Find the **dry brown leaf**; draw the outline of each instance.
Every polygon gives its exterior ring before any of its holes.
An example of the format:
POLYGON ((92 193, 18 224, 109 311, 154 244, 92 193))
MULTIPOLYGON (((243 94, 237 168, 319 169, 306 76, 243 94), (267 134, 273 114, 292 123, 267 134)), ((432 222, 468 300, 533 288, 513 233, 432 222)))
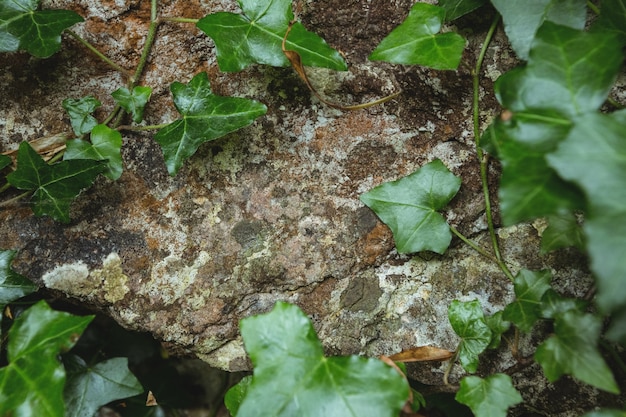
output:
MULTIPOLYGON (((47 161, 59 152, 65 149, 66 143, 71 136, 69 132, 62 132, 57 134, 39 138, 38 138, 28 142, 34 150, 41 155, 43 159, 47 161)), ((2 152, 2 155, 6 155, 11 157, 15 160, 18 150, 17 148, 13 150, 2 152)))
POLYGON ((454 353, 447 350, 431 346, 423 346, 419 347, 413 348, 388 356, 391 360, 399 362, 411 362, 434 361, 444 361, 450 359, 454 353))

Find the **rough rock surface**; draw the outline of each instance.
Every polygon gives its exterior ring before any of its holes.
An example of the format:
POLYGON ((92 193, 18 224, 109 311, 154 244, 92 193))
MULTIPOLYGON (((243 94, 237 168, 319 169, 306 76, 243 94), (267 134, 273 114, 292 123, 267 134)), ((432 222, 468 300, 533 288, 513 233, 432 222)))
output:
MULTIPOLYGON (((449 301, 479 299, 488 312, 496 311, 513 298, 510 284, 494 265, 457 240, 444 256, 427 254, 411 257, 396 254, 391 233, 357 197, 379 184, 408 174, 436 157, 463 179, 463 187, 445 215, 460 231, 488 248, 479 173, 471 130, 471 79, 468 68, 473 66, 490 17, 481 22, 461 20, 457 28, 470 36, 461 68, 453 73, 367 61, 367 54, 407 15, 411 0, 322 0, 306 2, 300 19, 345 55, 351 69, 343 74, 312 68, 310 77, 324 95, 343 103, 365 102, 401 89, 404 93, 394 101, 367 110, 343 112, 325 107, 313 97, 291 69, 253 66, 239 73, 219 73, 213 43, 191 24, 162 24, 142 84, 155 88, 146 113, 147 124, 167 123, 177 117, 168 88, 173 81, 187 82, 196 72, 207 71, 215 93, 259 99, 269 110, 251 126, 202 147, 174 178, 167 175, 161 152, 149 133, 124 133, 125 172, 117 183, 102 178, 73 204, 71 225, 63 225, 46 218, 35 218, 25 205, 0 211, 2 248, 21 249, 14 268, 44 285, 105 311, 125 327, 150 331, 176 352, 194 354, 216 367, 235 371, 249 368, 238 332, 239 319, 269 310, 278 299, 296 303, 310 315, 329 354, 389 354, 418 345, 434 345, 453 350, 458 340, 446 320, 449 301)), ((106 66, 68 36, 61 52, 44 61, 21 53, 0 60, 0 145, 3 150, 15 148, 20 142, 71 130, 61 106, 61 99, 96 95, 104 104, 97 115, 102 117, 114 106, 109 94, 125 82, 123 76, 106 66)), ((87 20, 74 29, 125 68, 135 68, 149 21, 149 1, 49 0, 43 6, 74 9, 87 20)), ((583 261, 575 252, 539 257, 538 244, 541 227, 530 225, 498 230, 505 256, 512 268, 552 269, 556 282, 581 295, 588 281, 583 261)), ((498 110, 491 88, 497 76, 515 64, 499 33, 487 54, 481 84, 481 105, 485 125, 498 110)), ((169 1, 162 1, 158 12, 163 16, 199 17, 220 10, 237 11, 235 1, 169 1)), ((418 373, 425 383, 439 384, 443 369, 427 367, 418 373)), ((498 367, 508 366, 506 355, 498 367)))

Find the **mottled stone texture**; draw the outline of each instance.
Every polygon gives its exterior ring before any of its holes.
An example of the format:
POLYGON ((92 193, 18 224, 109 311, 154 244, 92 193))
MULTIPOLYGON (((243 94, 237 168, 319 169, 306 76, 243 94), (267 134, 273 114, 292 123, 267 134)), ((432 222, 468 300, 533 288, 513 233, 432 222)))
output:
MULTIPOLYGON (((173 81, 187 82, 198 72, 207 71, 215 93, 258 99, 268 106, 268 112, 251 126, 202 147, 174 178, 168 177, 161 152, 150 133, 124 133, 125 172, 117 183, 101 178, 73 204, 71 225, 61 225, 47 218, 35 218, 24 205, 0 211, 0 241, 3 248, 20 249, 15 268, 24 275, 108 313, 125 327, 150 331, 177 353, 192 353, 215 366, 231 370, 249 369, 238 331, 239 319, 269 310, 278 299, 296 303, 311 316, 328 353, 380 355, 424 344, 454 349, 458 341, 447 321, 447 307, 452 299, 480 299, 488 313, 497 310, 512 298, 511 285, 495 266, 456 240, 446 255, 423 254, 412 258, 395 253, 391 233, 357 197, 380 183, 406 175, 437 157, 464 180, 462 188, 445 215, 456 227, 488 249, 478 165, 471 130, 471 78, 467 68, 472 67, 490 19, 462 21, 457 28, 470 36, 460 70, 446 72, 367 61, 367 54, 407 15, 411 0, 322 0, 306 2, 300 17, 306 25, 344 53, 351 69, 343 74, 311 68, 311 80, 332 100, 349 104, 371 100, 401 89, 403 94, 391 102, 365 110, 346 113, 323 106, 313 97, 291 69, 254 66, 234 75, 218 72, 213 43, 191 24, 163 23, 142 83, 155 89, 146 113, 147 124, 169 123, 177 117, 168 88, 173 81)), ((114 106, 109 94, 126 82, 123 76, 109 68, 71 38, 64 37, 62 52, 44 61, 19 53, 0 60, 0 145, 3 150, 15 148, 21 141, 72 130, 60 104, 63 98, 95 95, 105 104, 96 114, 102 118, 114 106)), ((127 69, 136 65, 148 26, 149 1, 50 1, 44 6, 74 9, 87 19, 74 29, 127 69)), ((539 228, 528 226, 499 230, 504 254, 513 270, 550 268, 569 292, 578 291, 575 282, 587 280, 582 261, 565 253, 542 257, 538 255, 539 228)), ((499 32, 487 55, 480 89, 483 125, 499 110, 492 94, 494 79, 514 64, 499 32)), ((219 10, 237 10, 235 1, 161 1, 160 15, 196 18, 219 10)), ((439 385, 442 372, 439 366, 416 371, 424 381, 439 385)), ((494 164, 492 186, 498 181, 494 164)), ((505 355, 498 367, 507 366, 505 355)))

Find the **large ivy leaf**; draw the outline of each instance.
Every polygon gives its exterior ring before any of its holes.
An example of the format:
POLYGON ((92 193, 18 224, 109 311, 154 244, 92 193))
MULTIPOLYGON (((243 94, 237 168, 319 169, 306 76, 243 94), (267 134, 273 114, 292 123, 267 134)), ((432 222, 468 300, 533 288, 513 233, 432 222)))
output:
POLYGON ((578 223, 576 216, 572 213, 564 213, 549 216, 548 221, 549 225, 544 231, 541 237, 541 253, 544 254, 554 250, 570 247, 575 247, 582 250, 584 246, 582 227, 578 223))
POLYGON ((252 382, 252 377, 253 376, 249 375, 244 377, 241 381, 229 389, 226 394, 224 398, 224 403, 229 412, 231 416, 237 416, 239 407, 246 395, 251 382, 252 382))
POLYGON ((460 388, 455 397, 457 401, 468 406, 476 417, 506 417, 508 408, 523 401, 522 397, 513 385, 511 378, 507 374, 494 374, 484 379, 476 376, 467 376, 460 380, 460 388))
POLYGON ((216 139, 250 124, 258 117, 266 113, 267 109, 265 105, 256 101, 242 98, 217 96, 211 92, 210 85, 207 74, 203 72, 198 74, 186 85, 175 81, 170 87, 174 98, 175 105, 182 117, 159 131, 154 137, 162 149, 168 171, 171 175, 175 175, 185 160, 193 155, 202 143, 216 139))
POLYGON ((25 50, 35 56, 44 58, 52 55, 60 49, 61 35, 63 31, 76 23, 84 21, 81 17, 73 11, 65 10, 49 10, 37 11, 39 0, 0 0, 0 52, 11 52, 19 50, 25 50))
POLYGON ((72 201, 83 189, 92 185, 96 177, 106 169, 106 165, 97 161, 89 160, 75 160, 63 161, 49 166, 27 142, 22 142, 18 150, 17 161, 17 169, 7 176, 8 183, 19 189, 34 191, 31 201, 33 205, 33 211, 38 216, 48 215, 61 222, 69 222, 69 208, 72 201))
POLYGON ((460 189, 461 179, 452 174, 440 160, 434 160, 411 174, 396 181, 385 183, 360 196, 361 201, 375 212, 386 225, 390 227, 393 233, 398 253, 408 253, 428 250, 438 253, 444 253, 451 241, 451 234, 450 229, 445 219, 438 211, 444 208, 460 189))
POLYGON ((445 20, 450 21, 454 20, 469 13, 485 4, 487 0, 439 0, 437 4, 445 10, 445 20))
POLYGON ((121 176, 123 169, 121 154, 122 138, 121 134, 116 130, 110 128, 105 125, 101 124, 94 127, 91 131, 90 138, 90 142, 78 139, 70 140, 66 143, 67 148, 64 156, 64 160, 73 160, 86 159, 98 161, 106 161, 107 170, 103 174, 112 180, 116 180, 121 176))
POLYGON ((263 416, 317 416, 390 417, 398 415, 409 395, 409 387, 401 374, 378 359, 355 356, 325 358, 322 347, 311 323, 304 313, 295 306, 278 302, 270 313, 245 319, 241 323, 241 331, 246 349, 254 366, 254 374, 237 412, 236 417, 263 416))
POLYGON ((597 300, 599 306, 607 312, 626 306, 626 259, 623 255, 626 251, 626 242, 623 238, 626 234, 626 190, 623 185, 623 180, 626 175, 626 144, 624 132, 626 131, 626 109, 610 115, 591 113, 578 119, 566 140, 562 142, 556 151, 547 156, 548 162, 566 179, 574 182, 581 187, 587 198, 588 205, 586 220, 583 227, 587 243, 587 250, 591 258, 591 267, 598 279, 597 284, 598 289, 597 300))
MULTIPOLYGON (((240 71, 249 65, 255 63, 281 67, 291 65, 284 53, 281 46, 290 21, 294 18, 291 0, 237 0, 244 14, 220 12, 205 16, 196 25, 214 40, 217 50, 217 59, 220 70, 228 72, 240 71)), ((339 53, 328 46, 324 40, 317 35, 306 30, 302 24, 295 22, 285 45, 286 49, 295 51, 300 55, 303 65, 329 68, 337 70, 346 70, 347 66, 339 53)))
POLYGON ((514 280, 514 290, 516 298, 513 302, 505 307, 503 318, 512 322, 523 332, 529 332, 535 323, 541 316, 541 301, 544 294, 547 290, 551 288, 550 283, 552 277, 550 271, 547 270, 538 272, 526 270, 521 270, 516 276, 514 280))
POLYGON ((569 374, 582 381, 603 390, 617 394, 619 390, 612 373, 597 348, 597 342, 600 335, 602 323, 600 319, 592 315, 570 310, 556 317, 554 329, 554 335, 545 340, 537 349, 534 358, 542 367, 546 376, 550 382, 554 382, 564 374, 569 374))
POLYGON ((448 317, 452 327, 455 332, 461 339, 458 349, 458 357, 461 364, 466 371, 472 373, 476 371, 479 360, 479 355, 486 350, 492 340, 492 332, 486 321, 479 301, 462 302, 457 300, 453 300, 448 309, 448 317))
POLYGON ((443 8, 423 3, 416 3, 403 23, 392 31, 376 48, 368 58, 372 60, 380 60, 398 64, 413 65, 421 65, 437 69, 448 70, 456 69, 459 64, 465 44, 465 39, 455 32, 439 33, 446 13, 443 8))
POLYGON ((0 416, 10 415, 14 417, 29 417, 35 415, 43 417, 63 417, 65 408, 63 398, 63 391, 66 375, 63 366, 57 359, 58 354, 71 348, 94 316, 77 317, 68 313, 53 311, 43 300, 20 314, 13 324, 8 334, 9 340, 7 347, 9 365, 0 369, 0 416))
POLYGON ((11 263, 14 257, 17 252, 12 250, 0 250, 0 315, 6 305, 16 300, 37 290, 37 286, 35 285, 29 280, 11 269, 11 263))
POLYGON ((135 86, 132 91, 125 87, 120 88, 112 93, 111 94, 115 101, 126 111, 132 114, 133 122, 138 123, 142 122, 145 106, 150 98, 153 88, 141 86, 135 86))
POLYGON ((618 38, 622 45, 626 45, 626 0, 603 0, 601 4, 600 16, 593 24, 590 30, 593 31, 614 33, 618 38))
POLYGON ((98 123, 96 118, 91 115, 97 108, 101 106, 101 102, 93 96, 87 96, 80 99, 67 99, 63 100, 62 105, 67 112, 70 118, 70 122, 75 135, 80 136, 91 131, 98 123))
POLYGON ((64 391, 64 397, 67 409, 66 417, 94 416, 99 407, 117 399, 127 398, 144 392, 142 385, 128 369, 128 358, 123 357, 108 359, 91 367, 86 364, 83 359, 74 355, 64 359, 67 375, 67 380, 64 391))
POLYGON ((502 16, 506 32, 512 47, 520 58, 526 60, 537 29, 546 21, 551 21, 558 24, 576 29, 582 29, 585 23, 586 15, 586 4, 584 0, 536 0, 526 1, 490 0, 502 16))

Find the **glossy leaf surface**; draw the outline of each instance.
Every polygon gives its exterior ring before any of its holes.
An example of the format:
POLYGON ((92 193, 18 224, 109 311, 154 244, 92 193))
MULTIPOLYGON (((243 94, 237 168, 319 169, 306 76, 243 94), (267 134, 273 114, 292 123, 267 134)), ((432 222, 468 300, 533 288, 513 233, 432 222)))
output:
POLYGON ((486 350, 491 343, 492 339, 492 332, 485 319, 480 303, 476 300, 468 302, 462 302, 455 299, 450 305, 448 311, 448 317, 452 327, 455 332, 461 339, 458 349, 458 357, 461 364, 466 371, 472 373, 476 372, 479 360, 479 355, 486 350))
POLYGON ((593 24, 590 31, 606 32, 614 34, 622 45, 626 45, 626 0, 603 0, 601 4, 600 16, 593 24))
POLYGON ((585 23, 586 15, 586 5, 584 0, 538 0, 526 1, 492 0, 491 1, 503 18, 506 33, 513 48, 520 58, 526 60, 537 29, 546 21, 551 21, 558 24, 576 29, 582 29, 585 23))
POLYGON ((278 303, 270 313, 244 319, 241 323, 241 331, 246 349, 254 366, 253 378, 236 415, 238 417, 263 416, 304 416, 389 417, 398 415, 409 395, 409 387, 400 373, 377 359, 356 356, 342 357, 325 357, 321 345, 307 316, 298 307, 285 303, 278 303))
MULTIPOLYGON (((239 71, 254 63, 283 67, 291 65, 281 49, 282 42, 290 21, 294 18, 291 0, 238 0, 243 14, 220 12, 205 16, 196 25, 215 41, 217 52, 217 59, 220 70, 228 72, 239 71)), ((305 66, 323 67, 338 70, 346 70, 347 66, 339 53, 328 46, 324 40, 317 35, 308 31, 298 22, 293 27, 286 44, 286 49, 298 52, 305 66)))
POLYGON ((91 131, 98 123, 96 118, 91 115, 97 108, 101 106, 101 102, 91 95, 80 99, 65 99, 62 103, 63 107, 67 112, 70 118, 70 122, 75 135, 80 136, 91 131))
POLYGON ((501 343, 502 334, 509 330, 511 323, 503 318, 503 311, 498 311, 492 315, 486 316, 485 319, 486 323, 491 331, 491 340, 488 349, 495 349, 499 347, 501 343))
POLYGON ((541 245, 541 253, 544 254, 554 250, 570 247, 575 247, 582 250, 584 246, 582 227, 579 225, 575 215, 571 213, 561 213, 563 214, 552 215, 548 217, 549 224, 542 234, 541 245))
POLYGON ((101 124, 94 127, 91 131, 90 138, 90 142, 78 139, 67 141, 67 149, 64 155, 64 160, 76 160, 85 159, 99 161, 105 161, 107 168, 103 174, 112 180, 116 180, 121 176, 123 169, 121 154, 122 138, 121 134, 116 130, 111 129, 105 125, 101 124))
POLYGON ((106 165, 97 161, 89 160, 75 160, 63 161, 49 166, 27 142, 22 142, 19 147, 17 159, 17 170, 7 176, 8 182, 16 188, 24 190, 30 190, 34 192, 31 200, 33 211, 37 216, 49 215, 56 220, 66 223, 70 221, 69 212, 70 205, 74 198, 84 189, 92 185, 96 177, 106 169, 106 165))
POLYGON ((450 229, 445 219, 438 211, 443 209, 456 194, 460 188, 461 180, 449 171, 441 161, 436 160, 429 163, 411 174, 396 181, 385 183, 360 196, 363 203, 373 210, 384 223, 392 230, 398 252, 407 253, 429 250, 438 253, 443 253, 449 246, 451 239, 450 229))
POLYGON ((476 376, 467 376, 462 379, 460 383, 460 388, 455 397, 457 401, 468 406, 472 411, 476 417, 506 417, 508 408, 522 402, 522 397, 513 385, 510 376, 503 374, 494 374, 484 379, 476 376))
POLYGON ((529 332, 535 323, 541 316, 541 301, 544 294, 550 288, 551 274, 548 270, 539 272, 526 270, 521 270, 515 277, 514 284, 515 300, 505 308, 503 318, 512 322, 523 332, 529 332))
POLYGON ((182 117, 159 131, 154 137, 162 149, 168 171, 171 175, 175 175, 182 165, 183 161, 191 157, 202 143, 216 139, 250 124, 258 117, 266 113, 267 109, 265 105, 256 101, 242 98, 217 96, 211 92, 207 73, 198 73, 187 85, 176 82, 171 85, 175 105, 182 117))
POLYGON ((439 33, 446 13, 443 8, 423 3, 416 3, 403 23, 392 31, 376 48, 368 58, 372 60, 380 60, 398 64, 413 65, 420 65, 443 70, 452 70, 458 67, 465 44, 465 39, 456 33, 451 32, 445 33, 439 33))
POLYGON ((64 361, 67 373, 67 379, 64 391, 65 404, 67 408, 66 417, 94 416, 99 407, 115 400, 126 398, 140 394, 145 390, 128 368, 128 358, 122 357, 109 359, 90 367, 78 356, 72 355, 64 361))
POLYGON ((535 360, 541 365, 548 380, 554 382, 564 374, 569 374, 582 381, 603 390, 613 393, 618 393, 619 389, 611 371, 598 350, 597 343, 600 333, 602 324, 600 319, 590 314, 585 314, 574 311, 569 311, 555 317, 554 335, 545 340, 537 349, 535 355, 535 360))
POLYGON ((608 115, 592 113, 579 118, 566 140, 561 143, 557 150, 547 157, 549 162, 565 179, 573 181, 584 191, 588 201, 587 216, 583 228, 587 242, 587 250, 591 257, 591 268, 598 278, 597 283, 598 288, 597 303, 607 312, 626 306, 626 258, 622 254, 626 253, 626 242, 623 237, 626 236, 626 189, 622 183, 626 174, 626 144, 624 133, 626 129, 626 110, 608 115))
POLYGON ((0 370, 0 415, 10 415, 14 417, 29 417, 35 415, 45 417, 63 417, 65 409, 63 398, 63 389, 66 377, 65 370, 57 358, 58 354, 68 350, 72 347, 94 316, 77 317, 67 313, 54 311, 45 302, 41 301, 17 317, 8 334, 9 341, 7 347, 9 364, 0 370))
POLYGON ((61 35, 63 31, 76 23, 84 21, 81 17, 73 11, 65 10, 38 10, 39 0, 0 0, 0 52, 11 52, 19 50, 25 50, 35 56, 43 58, 49 57, 60 49, 61 35))
POLYGON ((451 21, 456 19, 469 13, 485 4, 487 0, 438 0, 438 6, 442 7, 445 11, 445 21, 451 21))
POLYGON ((133 123, 140 123, 143 119, 143 115, 145 107, 151 96, 152 88, 143 86, 135 86, 132 91, 125 87, 120 88, 112 93, 111 94, 117 103, 126 111, 132 114, 133 123))
POLYGON ((12 250, 0 250, 0 315, 6 305, 16 300, 37 290, 37 286, 31 281, 11 269, 11 263, 17 252, 12 250))

